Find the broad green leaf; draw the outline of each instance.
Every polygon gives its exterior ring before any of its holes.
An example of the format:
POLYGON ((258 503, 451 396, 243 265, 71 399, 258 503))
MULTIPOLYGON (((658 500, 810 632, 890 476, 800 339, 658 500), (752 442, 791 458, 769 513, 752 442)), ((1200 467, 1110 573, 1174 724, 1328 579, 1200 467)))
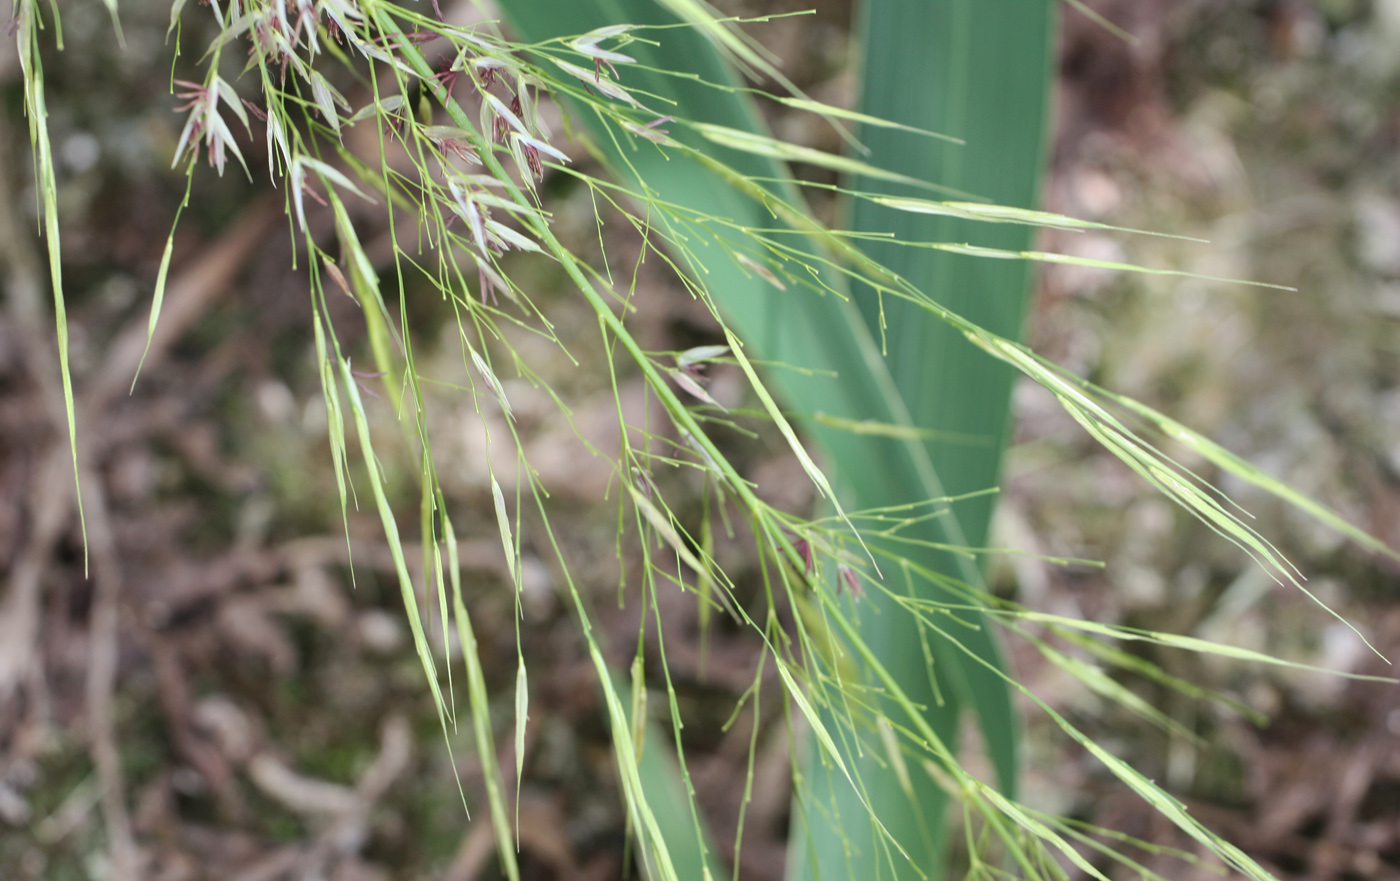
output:
MULTIPOLYGON (((835 294, 844 286, 832 273, 783 291, 714 247, 676 256, 702 281, 739 337, 765 362, 795 369, 770 370, 763 380, 817 442, 823 469, 843 507, 852 511, 894 507, 946 496, 929 461, 929 445, 897 431, 861 434, 843 429, 848 424, 901 426, 915 433, 922 422, 912 420, 875 340, 852 303, 835 294)), ((666 113, 707 125, 708 139, 696 129, 675 125, 668 138, 761 181, 789 180, 778 157, 791 158, 769 138, 750 100, 739 91, 716 90, 704 83, 736 88, 734 76, 710 45, 694 32, 675 28, 644 32, 660 46, 633 41, 626 49, 640 64, 618 66, 617 85, 632 95, 651 94, 666 113), (684 76, 663 76, 659 70, 676 70, 684 76)), ((1012 786, 1016 721, 1005 684, 949 646, 930 644, 931 671, 912 623, 890 624, 898 615, 881 599, 870 599, 859 611, 872 629, 863 638, 877 642, 914 697, 907 707, 924 706, 945 735, 956 731, 959 707, 974 709, 1004 785, 1012 786)), ((726 219, 731 226, 706 228, 729 245, 728 252, 754 254, 766 251, 739 230, 773 228, 774 218, 760 191, 743 191, 709 163, 673 149, 660 150, 609 117, 575 106, 600 149, 630 186, 644 180, 654 222, 666 223, 665 205, 682 206, 701 215, 726 219)), ((532 41, 569 36, 614 24, 672 25, 676 20, 649 0, 581 0, 564 5, 546 0, 508 0, 501 7, 515 32, 532 41)), ((941 838, 938 810, 911 812, 908 798, 891 775, 890 802, 872 793, 871 804, 918 866, 937 865, 942 850, 924 843, 941 838)), ((926 568, 974 585, 981 577, 970 559, 934 548, 972 543, 947 512, 920 521, 911 531, 926 545, 912 551, 926 568)), ((990 631, 970 630, 965 642, 996 668, 1001 656, 990 631)), ((769 183, 770 192, 801 204, 791 184, 769 183)), ((870 775, 882 774, 871 761, 844 754, 870 775)), ((856 801, 842 817, 857 821, 867 810, 856 801)), ((993 430, 966 434, 1003 436, 1004 411, 993 430)), ((977 488, 995 485, 996 467, 990 467, 977 488)), ((918 588, 938 594, 945 588, 921 583, 918 588)), ((869 162, 847 167, 856 170, 878 166, 869 162)), ((943 126, 919 126, 956 135, 943 126)), ((1047 57, 1049 37, 1037 51, 1047 57)), ((874 840, 855 831, 850 839, 874 840)))
MULTIPOLYGON (((860 112, 924 131, 936 131, 966 142, 954 145, 889 127, 862 126, 857 136, 870 150, 862 159, 884 173, 858 177, 850 187, 898 202, 855 201, 851 228, 872 237, 860 243, 863 251, 955 313, 997 334, 1014 339, 1020 336, 1030 282, 1029 266, 898 246, 875 237, 889 235, 898 242, 962 242, 1018 252, 1031 248, 1033 229, 1008 223, 987 223, 993 210, 963 203, 944 213, 913 213, 920 192, 891 178, 897 175, 930 182, 1003 206, 1028 211, 1036 208, 1044 156, 1055 12, 1054 0, 1015 3, 978 0, 866 0, 861 17, 862 58, 860 112)), ((874 291, 857 289, 854 294, 871 332, 880 338, 894 379, 916 429, 932 434, 922 443, 945 492, 956 497, 997 486, 1015 371, 983 354, 937 316, 908 301, 882 301, 874 291), (940 435, 980 439, 976 444, 946 442, 940 435)), ((959 710, 970 707, 980 720, 984 742, 1002 788, 1014 799, 1018 724, 1005 683, 975 665, 943 665, 941 690, 919 685, 925 659, 913 648, 921 637, 915 624, 886 606, 886 614, 865 618, 862 632, 873 647, 886 647, 879 656, 914 699, 933 708, 928 716, 943 739, 956 745, 959 710)), ((944 791, 921 775, 914 785, 930 843, 918 865, 940 866, 944 791)), ((985 547, 994 497, 982 494, 955 505, 960 544, 985 547)), ((867 784, 875 804, 910 804, 893 769, 868 761, 867 784)), ((793 877, 817 877, 820 869, 846 857, 813 811, 816 866, 804 866, 793 877)), ((874 876, 878 854, 851 856, 857 876, 874 876)), ((840 807, 844 822, 858 815, 849 794, 840 807)), ((917 866, 896 866, 895 878, 918 878, 917 866)), ((906 835, 916 834, 915 811, 907 811, 906 835)), ((1003 219, 1037 219, 1010 210, 1003 219)), ((934 569, 956 576, 946 563, 934 569)))

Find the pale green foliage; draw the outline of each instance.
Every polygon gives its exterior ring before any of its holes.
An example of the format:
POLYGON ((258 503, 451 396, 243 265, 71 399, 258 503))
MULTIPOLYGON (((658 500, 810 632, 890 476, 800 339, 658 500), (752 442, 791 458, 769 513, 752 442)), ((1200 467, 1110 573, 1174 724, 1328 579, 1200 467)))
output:
MULTIPOLYGON (((856 175, 920 183, 852 157, 821 152, 717 123, 667 119, 677 108, 616 74, 668 31, 615 22, 585 34, 520 46, 488 27, 458 28, 385 0, 213 1, 221 33, 206 53, 204 83, 181 85, 189 117, 174 158, 192 175, 200 149, 221 173, 230 154, 244 162, 230 114, 244 131, 258 129, 241 102, 247 97, 263 114, 268 163, 312 278, 309 299, 342 511, 353 505, 352 446, 357 449, 393 560, 414 641, 446 736, 457 722, 454 698, 442 689, 376 444, 357 378, 325 303, 339 288, 357 300, 368 329, 370 352, 418 463, 424 588, 432 588, 445 633, 454 627, 464 656, 468 702, 503 870, 516 878, 515 849, 475 635, 462 594, 456 544, 433 452, 423 382, 406 318, 407 280, 426 281, 454 308, 463 356, 460 374, 480 410, 497 409, 523 468, 514 514, 495 478, 491 488, 502 547, 519 603, 522 508, 533 506, 541 522, 534 543, 556 547, 544 493, 526 462, 501 375, 531 373, 509 348, 503 324, 522 325, 557 344, 550 322, 502 264, 506 251, 556 262, 595 314, 615 390, 619 368, 641 374, 683 442, 661 453, 635 446, 625 423, 612 462, 622 526, 640 536, 646 576, 628 598, 650 611, 656 591, 683 589, 750 628, 784 684, 780 698, 793 728, 810 731, 815 750, 865 799, 860 769, 845 758, 862 752, 884 757, 906 786, 915 774, 935 779, 962 808, 976 874, 1058 878, 1062 859, 1103 878, 1077 848, 1114 849, 1067 821, 1041 815, 969 772, 861 632, 862 605, 845 592, 862 585, 915 622, 921 640, 986 680, 1024 692, 988 655, 992 628, 1029 641, 1091 689, 1152 717, 1098 667, 1055 651, 1034 634, 1041 627, 1079 639, 1107 666, 1124 662, 1112 643, 1132 639, 1231 653, 1176 636, 1102 627, 989 602, 954 531, 941 543, 923 525, 948 517, 949 506, 920 447, 925 438, 899 403, 868 333, 847 324, 853 343, 832 335, 841 315, 860 321, 844 292, 857 283, 930 316, 1052 391, 1074 417, 1138 473, 1286 580, 1298 582, 1284 558, 1204 485, 1115 415, 1124 406, 1219 466, 1344 529, 1341 520, 1166 417, 1070 377, 1023 346, 963 318, 861 251, 859 237, 817 224, 775 160, 798 160, 856 175), (727 347, 665 355, 644 350, 626 323, 635 288, 620 289, 558 239, 536 185, 546 168, 573 177, 645 238, 643 257, 665 262, 723 326, 727 347), (717 358, 738 363, 760 410, 837 514, 809 521, 766 504, 707 434, 718 405, 684 396, 686 368, 717 358), (709 493, 748 522, 756 544, 769 605, 752 618, 738 603, 706 537, 689 535, 649 475, 676 465, 704 473, 709 493), (895 453, 925 496, 913 505, 846 509, 841 487, 861 449, 895 453), (723 271, 758 279, 807 336, 781 343, 744 336, 745 320, 714 286, 723 271), (706 170, 748 215, 711 213, 650 187, 648 175, 673 158, 706 170), (780 402, 800 384, 852 398, 868 392, 886 403, 872 415, 852 407, 802 413, 830 457, 821 463, 805 449, 780 402), (841 381, 814 370, 769 392, 753 351, 780 362, 794 349, 831 342, 841 381), (370 260, 346 204, 347 193, 384 211, 393 233, 393 268, 386 278, 370 260), (611 143, 567 144, 544 126, 538 106, 565 99, 596 117, 611 143), (434 71, 409 35, 423 32, 451 43, 451 69, 434 71), (570 164, 569 154, 588 147, 611 160, 617 176, 599 179, 570 164), (379 154, 368 161, 343 145, 348 128, 373 127, 379 154), (960 552, 962 577, 921 566, 914 551, 960 552), (310 231, 311 200, 325 203, 340 257, 310 231), (333 84, 357 78, 373 97, 355 110, 333 84), (800 312, 821 305, 835 324, 824 328, 801 325, 800 312), (763 158, 773 177, 736 165, 735 151, 763 158), (222 57, 234 47, 252 52, 241 76, 222 57), (915 582, 938 586, 936 598, 910 595, 915 582), (767 227, 743 220, 756 210, 774 221, 767 227), (780 625, 780 608, 796 610, 790 628, 780 625)), ((558 561, 597 675, 639 857, 650 878, 709 878, 717 865, 690 795, 684 755, 673 767, 647 728, 647 691, 639 662, 627 687, 609 669, 583 593, 561 553, 558 561)), ((51 149, 45 131, 36 0, 18 0, 26 98, 49 245, 61 351, 66 348, 51 149)), ((1269 873, 1191 818, 1177 801, 1041 704, 1063 730, 1204 847, 1247 876, 1268 880, 1269 873)), ((1083 228, 1080 221, 1027 210, 857 194, 892 209, 991 223, 1083 228)), ((666 3, 743 65, 763 70, 764 57, 700 2, 666 3)), ((529 713, 528 658, 518 656, 513 739, 520 774, 529 713)), ((908 240, 899 244, 998 258, 1069 260, 1055 255, 908 240)), ((899 866, 904 849, 874 814, 875 841, 843 842, 899 866)), ((870 125, 872 119, 795 96, 788 105, 870 125)), ((677 748, 681 719, 668 669, 661 666, 677 748)), ((154 299, 154 323, 171 250, 167 246, 154 299)), ((763 664, 744 700, 760 701, 763 664)), ((171 16, 210 14, 176 4, 171 16)))

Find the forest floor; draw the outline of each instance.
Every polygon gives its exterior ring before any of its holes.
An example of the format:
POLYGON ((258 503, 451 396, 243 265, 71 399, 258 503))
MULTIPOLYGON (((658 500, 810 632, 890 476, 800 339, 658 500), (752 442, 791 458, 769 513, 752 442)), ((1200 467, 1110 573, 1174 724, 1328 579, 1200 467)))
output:
MULTIPOLYGON (((167 94, 166 7, 124 2, 125 52, 114 46, 102 16, 65 18, 66 51, 49 59, 87 534, 80 540, 47 293, 12 43, 0 50, 0 260, 5 294, 0 336, 0 877, 20 879, 139 879, 245 881, 491 878, 497 871, 479 764, 467 733, 443 736, 409 633, 376 516, 367 507, 342 518, 329 456, 303 271, 295 270, 280 195, 202 170, 177 234, 164 314, 134 390, 127 392, 146 343, 149 294, 184 183, 167 165, 180 129, 167 94)), ((1043 271, 1028 340, 1070 370, 1165 410, 1400 548, 1400 52, 1400 6, 1339 0, 1105 0, 1091 4, 1139 39, 1130 45, 1066 7, 1047 207, 1076 217, 1209 239, 1210 245, 1115 235, 1046 235, 1045 250, 1298 287, 1298 293, 1062 266, 1043 271)), ((1022 386, 993 544, 1018 550, 993 560, 992 587, 1035 609, 1205 638, 1344 673, 1387 675, 1400 652, 1400 572, 1247 487, 1227 486, 1351 629, 1166 502, 1087 437, 1043 390, 1022 386), (1054 567, 1036 555, 1103 559, 1103 569, 1054 567)), ((1143 656, 1237 704, 1183 699, 1142 679, 1123 680, 1177 724, 1166 732, 1096 697, 1036 654, 1012 657, 1030 691, 1185 801, 1194 814, 1286 879, 1400 880, 1400 696, 1395 685, 1159 649, 1143 656)), ((528 879, 622 878, 626 821, 593 672, 545 539, 526 532, 522 576, 532 696, 519 808, 521 864, 528 879)), ((723 728, 760 655, 749 634, 716 622, 702 646, 696 605, 678 595, 662 605, 696 793, 719 842, 733 841, 751 744, 757 744, 739 876, 757 881, 781 879, 790 794, 787 730, 776 707, 723 728)), ((540 348, 531 364, 571 405, 572 426, 530 382, 508 380, 519 431, 552 501, 554 531, 611 644, 635 645, 637 610, 617 607, 617 585, 640 551, 615 541, 616 498, 603 502, 611 472, 577 438, 616 447, 616 407, 606 373, 540 348)), ((508 744, 516 663, 515 608, 492 511, 488 443, 470 403, 446 386, 429 393, 456 472, 445 476, 501 744, 508 744)), ((1027 704, 1027 795, 1032 805, 1190 851, 1193 847, 1027 704)), ((818 5, 817 14, 753 27, 814 98, 851 100, 848 3, 724 3, 747 14, 818 5)), ((652 351, 716 342, 709 315, 659 273, 639 279, 638 335, 652 351)), ((638 245, 624 236, 599 247, 587 193, 547 181, 565 241, 630 271, 638 245)), ((734 435, 723 442, 747 473, 786 489, 785 510, 811 506, 799 465, 781 448, 734 435)), ((425 301, 408 319, 431 341, 419 369, 449 377, 462 361, 445 305, 425 301)), ((586 337, 593 321, 550 270, 526 268, 556 326, 586 337)), ((772 114, 782 136, 838 150, 834 135, 798 115, 772 114)), ((641 419, 655 406, 639 380, 622 376, 622 408, 641 419)), ((1140 857, 1170 879, 1213 873, 1165 853, 1140 857)), ((380 450, 390 479, 413 468, 405 450, 380 450)), ((678 478, 667 494, 699 506, 701 484, 678 478)), ((718 372, 711 393, 737 395, 737 378, 718 372)), ((733 573, 752 562, 721 543, 733 573)), ((513 790, 514 752, 504 746, 500 761, 513 790)))

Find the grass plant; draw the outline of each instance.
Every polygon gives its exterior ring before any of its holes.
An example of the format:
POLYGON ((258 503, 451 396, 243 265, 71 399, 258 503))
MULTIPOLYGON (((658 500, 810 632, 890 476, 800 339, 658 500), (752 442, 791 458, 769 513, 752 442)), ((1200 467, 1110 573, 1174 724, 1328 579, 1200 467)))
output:
MULTIPOLYGON (((524 523, 557 552, 548 491, 533 474, 512 414, 508 378, 536 379, 506 329, 524 329, 562 348, 548 313, 509 270, 517 255, 555 263, 593 314, 615 392, 620 373, 641 375, 671 425, 627 426, 619 403, 620 448, 608 451, 620 528, 642 539, 645 577, 619 588, 659 635, 658 592, 685 590, 711 614, 729 615, 766 647, 760 673, 744 700, 781 702, 797 754, 791 866, 804 877, 927 877, 942 874, 945 805, 961 811, 974 876, 1064 877, 1068 866, 1103 879, 1100 856, 1150 878, 1115 838, 1033 810, 1017 801, 1014 694, 1034 702, 1072 739, 1226 867, 1261 881, 1271 874, 1191 816, 1180 802, 1032 695, 1000 662, 999 639, 1022 639, 1094 691, 1151 717, 1104 669, 1136 663, 1117 644, 1140 639, 1231 655, 1231 648, 1053 616, 990 597, 979 576, 1011 380, 1021 373, 1049 389, 1076 421, 1146 480, 1250 555, 1278 579, 1303 588, 1301 576, 1222 494, 1176 462, 1164 442, 1181 445, 1381 552, 1381 544, 1172 419, 1069 374, 1016 341, 1031 261, 1072 259, 1031 250, 1030 230, 1085 224, 1034 210, 1053 8, 998 18, 972 3, 949 3, 942 39, 949 42, 932 107, 910 106, 891 93, 912 64, 892 41, 902 8, 871 2, 864 28, 871 52, 861 109, 827 107, 793 90, 778 99, 842 127, 860 123, 843 155, 785 143, 766 131, 742 75, 782 76, 739 27, 697 0, 512 0, 499 4, 511 27, 450 25, 433 7, 374 0, 211 0, 207 9, 175 2, 171 38, 189 16, 213 16, 217 35, 202 51, 203 80, 173 84, 187 118, 173 160, 193 176, 202 157, 219 172, 250 170, 245 153, 256 136, 309 278, 309 305, 342 510, 372 504, 380 516, 412 634, 445 736, 460 720, 433 641, 453 631, 462 648, 466 693, 503 875, 518 879, 510 788, 496 765, 496 737, 514 739, 518 785, 530 705, 530 658, 518 651, 513 728, 494 730, 423 385, 456 381, 495 425, 523 477, 515 494, 492 477, 493 513, 519 604, 524 523), (644 242, 639 259, 663 265, 715 318, 722 342, 682 352, 648 352, 629 325, 638 283, 570 250, 555 233, 543 181, 568 176, 593 196, 598 222, 629 225, 644 242), (770 506, 712 438, 715 427, 739 420, 784 442, 827 506, 811 518, 770 506), (416 466, 417 522, 398 517, 364 392, 367 373, 379 374, 416 466), (407 299, 425 284, 452 309, 461 351, 460 374, 445 378, 421 373, 407 299), (705 535, 726 528, 725 516, 741 519, 754 539, 766 604, 756 613, 739 602, 705 535), (1040 74, 1013 88, 1018 104, 989 99, 976 54, 958 60, 955 50, 968 34, 1014 46, 1040 74), (786 163, 797 161, 844 174, 851 225, 834 229, 814 219, 786 163), (701 474, 714 501, 700 527, 679 517, 651 476, 674 468, 701 474), (748 383, 745 413, 728 413, 703 385, 705 363, 733 364, 748 383), (974 713, 996 773, 984 780, 958 758, 957 729, 962 709, 974 713), (392 258, 373 260, 354 219, 366 204, 383 213, 391 230, 392 258), (363 356, 352 351, 327 302, 345 294, 357 301, 369 342, 363 356), (991 138, 1007 152, 979 156, 937 137, 991 138), (421 583, 414 583, 404 532, 422 539, 421 583), (1063 654, 1044 635, 1076 641, 1099 665, 1063 654), (543 105, 562 106, 569 136, 553 131, 543 105), (370 156, 351 149, 348 131, 369 129, 370 156), (572 160, 585 150, 610 171, 599 177, 572 160), (784 686, 778 696, 760 694, 767 664, 784 686), (430 634, 420 590, 444 632, 430 634), (948 432, 977 443, 947 444, 948 432)), ((628 681, 610 666, 586 593, 561 551, 557 558, 602 695, 638 862, 650 879, 714 878, 723 868, 693 802, 670 670, 645 671, 640 648, 628 681), (647 682, 659 683, 664 708, 648 711, 647 682)), ((58 37, 58 9, 15 0, 40 209, 48 242, 61 353, 66 351, 56 193, 39 50, 45 25, 58 37)), ((173 245, 166 245, 150 318, 156 326, 173 245)))

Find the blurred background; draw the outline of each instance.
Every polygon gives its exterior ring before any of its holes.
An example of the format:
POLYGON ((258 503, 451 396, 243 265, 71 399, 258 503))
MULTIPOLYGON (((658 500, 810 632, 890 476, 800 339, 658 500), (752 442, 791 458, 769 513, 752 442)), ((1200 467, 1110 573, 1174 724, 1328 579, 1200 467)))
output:
MULTIPOLYGON (((477 756, 466 730, 443 737, 412 646, 374 512, 339 509, 310 330, 308 292, 257 142, 244 141, 253 180, 200 168, 178 230, 162 321, 134 390, 156 270, 186 184, 169 163, 183 122, 170 95, 169 6, 125 0, 123 50, 94 4, 67 12, 64 51, 46 55, 89 547, 80 538, 14 42, 0 44, 0 624, 0 877, 24 879, 477 879, 497 876, 477 756)), ((1043 268, 1027 337, 1039 352, 1102 385, 1160 408, 1400 548, 1400 2, 1393 0, 1101 0, 1088 4, 1136 38, 1130 43, 1065 6, 1046 208, 1082 218, 1210 240, 1208 244, 1104 233, 1044 235, 1044 250, 1296 287, 1295 292, 1066 266, 1043 268)), ((1035 654, 1016 652, 1012 663, 1035 694, 1189 804, 1191 811, 1286 879, 1400 879, 1400 697, 1395 686, 1177 652, 1141 650, 1170 674, 1222 693, 1238 705, 1184 699, 1144 678, 1124 680, 1177 723, 1166 733, 1093 696, 1035 654)), ((1344 673, 1390 674, 1360 635, 1169 504, 1091 441, 1042 389, 1022 386, 995 531, 994 589, 1035 609, 1207 638, 1344 673), (1035 555, 1099 558, 1106 568, 1052 566, 1035 555)), ((523 870, 530 879, 622 877, 626 824, 592 674, 547 541, 526 531, 524 648, 533 685, 519 819, 523 870)), ((667 647, 700 800, 719 840, 732 842, 751 740, 757 783, 745 825, 741 877, 780 879, 788 824, 787 731, 776 707, 722 729, 759 658, 749 634, 717 624, 702 652, 694 605, 674 599, 667 647)), ((616 603, 618 578, 637 567, 638 548, 617 545, 607 463, 593 458, 544 392, 518 378, 507 382, 530 459, 553 494, 555 535, 625 666, 637 619, 616 603)), ((489 498, 488 443, 471 403, 446 384, 430 393, 441 450, 461 466, 442 477, 464 542, 463 560, 508 783, 512 783, 513 601, 489 498)), ((1389 658, 1400 657, 1400 584, 1395 563, 1371 557, 1256 491, 1226 484, 1263 532, 1307 574, 1309 589, 1389 658)), ((1180 848, 1186 842, 1027 705, 1028 802, 1180 848)), ((515 264, 582 364, 522 333, 512 343, 572 407, 579 434, 603 448, 616 444, 615 405, 588 315, 550 266, 515 264)), ((849 2, 725 2, 742 15, 816 8, 816 13, 748 27, 813 97, 848 106, 853 95, 849 2)), ((653 351, 713 342, 716 329, 703 310, 654 267, 639 279, 638 334, 653 351)), ((554 178, 546 184, 564 241, 630 272, 639 244, 623 234, 599 247, 589 193, 554 178)), ((813 504, 798 466, 777 447, 733 435, 725 448, 794 512, 813 504)), ((461 359, 450 309, 432 298, 408 300, 427 372, 451 378, 461 359)), ((766 106, 780 136, 834 151, 842 144, 821 122, 766 106)), ((176 76, 188 78, 213 29, 208 11, 186 9, 176 76)), ((380 451, 411 522, 410 456, 380 451)), ((652 405, 636 377, 622 376, 623 408, 640 421, 652 405)), ((700 484, 680 476, 663 488, 678 510, 700 504, 700 484)), ((1142 860, 1172 878, 1211 874, 1185 861, 1147 854, 1142 860)), ((753 568, 738 540, 718 550, 731 573, 753 568)), ((344 298, 336 326, 357 347, 356 306, 344 298)), ((740 395, 738 380, 718 371, 712 394, 740 395)), ((364 241, 387 240, 383 222, 366 215, 364 241)), ((382 399, 370 407, 387 424, 395 415, 382 399)), ((448 17, 468 18, 466 4, 444 3, 448 17)))

